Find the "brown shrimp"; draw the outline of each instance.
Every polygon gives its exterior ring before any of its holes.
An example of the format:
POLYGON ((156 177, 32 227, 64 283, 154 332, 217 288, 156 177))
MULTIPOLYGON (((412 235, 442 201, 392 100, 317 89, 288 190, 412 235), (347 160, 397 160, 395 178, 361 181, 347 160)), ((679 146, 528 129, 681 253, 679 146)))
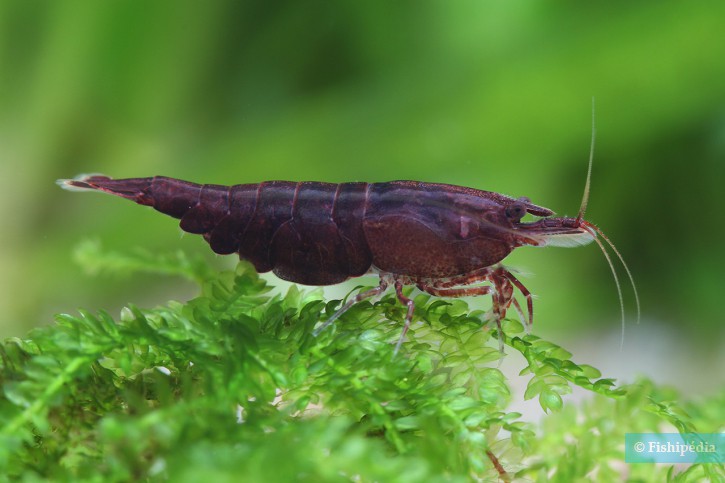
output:
POLYGON ((395 350, 399 349, 414 315, 414 302, 403 293, 404 285, 412 285, 434 296, 453 297, 491 294, 493 302, 491 313, 498 326, 512 303, 529 329, 533 322, 533 296, 520 281, 500 263, 513 249, 523 246, 575 246, 597 241, 613 272, 624 317, 621 289, 613 264, 597 234, 606 241, 623 264, 634 288, 631 274, 620 254, 599 228, 583 219, 588 197, 592 160, 590 156, 586 187, 579 214, 576 218, 554 217, 551 210, 531 203, 527 198, 514 198, 497 193, 458 186, 410 181, 396 181, 380 183, 341 183, 273 181, 229 186, 197 184, 166 177, 115 179, 94 175, 58 182, 65 189, 97 190, 135 201, 178 219, 184 231, 202 235, 217 254, 239 253, 240 258, 250 261, 260 273, 271 271, 282 279, 306 285, 331 285, 372 272, 379 273, 379 285, 352 298, 316 330, 315 334, 331 324, 356 302, 382 294, 392 284, 399 301, 407 307, 404 328, 395 350), (526 299, 527 316, 514 296, 517 288, 526 299), (541 218, 532 222, 521 221, 527 213, 541 218))

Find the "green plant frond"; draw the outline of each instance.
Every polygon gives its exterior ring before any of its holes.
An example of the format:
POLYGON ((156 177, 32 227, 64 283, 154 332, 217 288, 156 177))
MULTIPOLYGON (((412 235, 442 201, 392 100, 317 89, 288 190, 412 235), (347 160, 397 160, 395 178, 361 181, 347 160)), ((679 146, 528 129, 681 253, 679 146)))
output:
POLYGON ((201 256, 189 257, 185 252, 178 250, 172 253, 163 254, 153 253, 137 247, 133 252, 118 252, 104 249, 100 241, 93 239, 89 239, 80 243, 74 251, 73 258, 88 274, 95 275, 101 273, 108 273, 116 275, 130 275, 136 273, 153 273, 163 275, 173 275, 182 277, 198 284, 215 277, 216 273, 201 256))
MULTIPOLYGON (((27 478, 124 480, 154 478, 189 481, 205 478, 241 481, 441 481, 497 480, 498 474, 487 453, 494 454, 511 475, 532 479, 554 474, 560 481, 580 480, 594 474, 604 480, 617 476, 614 461, 621 461, 624 432, 657 431, 664 422, 682 431, 721 431, 724 399, 682 407, 674 402, 679 396, 645 381, 620 387, 589 365, 572 362, 571 353, 550 342, 525 333, 520 323, 504 320, 503 333, 481 326, 480 313, 470 313, 465 302, 417 296, 415 320, 398 355, 393 350, 401 331, 404 311, 392 295, 356 305, 316 338, 311 330, 332 314, 339 301, 326 301, 319 290, 303 291, 293 285, 285 294, 270 296, 271 287, 244 261, 234 271, 211 275, 208 269, 181 262, 183 255, 158 261, 152 270, 195 279, 201 286, 200 296, 185 303, 172 302, 154 310, 128 306, 117 320, 106 313, 58 314, 55 325, 32 331, 27 339, 8 339, 0 348, 3 393, 0 397, 0 466, 6 476, 27 478), (540 426, 527 423, 507 408, 514 396, 506 377, 499 369, 498 336, 508 348, 522 354, 527 364, 520 377, 529 379, 524 399, 537 398, 546 416, 540 426), (578 407, 565 400, 574 385, 591 392, 594 397, 578 407)), ((102 266, 134 268, 144 257, 95 254, 96 260, 117 260, 102 266)), ((715 465, 695 465, 687 472, 698 477, 716 475, 715 465)))

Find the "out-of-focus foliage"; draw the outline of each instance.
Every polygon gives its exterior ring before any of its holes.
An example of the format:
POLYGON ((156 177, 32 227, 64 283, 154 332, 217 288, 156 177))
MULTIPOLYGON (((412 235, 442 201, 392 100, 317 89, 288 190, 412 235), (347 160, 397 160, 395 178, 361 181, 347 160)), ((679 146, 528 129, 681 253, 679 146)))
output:
MULTIPOLYGON (((723 206, 720 190, 725 178, 725 4, 721 2, 495 2, 472 0, 456 2, 264 1, 55 2, 8 0, 0 1, 0 202, 3 224, 0 234, 0 334, 15 335, 50 321, 55 311, 70 311, 79 306, 119 309, 126 300, 152 304, 193 294, 193 287, 148 275, 94 283, 74 265, 70 255, 80 239, 96 238, 113 251, 138 246, 152 254, 173 246, 213 258, 197 236, 179 239, 175 221, 116 199, 62 192, 52 182, 84 172, 102 172, 117 178, 161 174, 203 182, 230 183, 279 179, 332 181, 410 179, 455 183, 527 197, 562 214, 576 213, 583 186, 590 135, 590 98, 596 96, 598 135, 589 218, 611 236, 629 262, 641 292, 645 320, 676 331, 678 344, 699 338, 699 350, 720 348, 723 340, 721 298, 725 225, 717 221, 723 206)), ((601 255, 592 246, 579 249, 518 249, 507 262, 537 275, 524 281, 536 296, 537 334, 557 329, 606 331, 618 326, 618 307, 611 277, 601 255)), ((625 291, 629 314, 633 313, 632 296, 625 291)))
MULTIPOLYGON (((722 398, 693 403, 690 415, 682 409, 678 393, 653 386, 648 380, 617 388, 594 367, 573 363, 570 353, 555 344, 524 333, 520 323, 503 321, 507 350, 524 355, 524 369, 518 378, 530 379, 524 399, 537 397, 544 411, 554 413, 540 427, 520 421, 521 414, 507 410, 512 397, 510 382, 496 366, 501 355, 496 347, 497 331, 481 329, 480 313, 470 312, 463 300, 452 303, 416 296, 418 322, 407 334, 400 354, 393 354, 406 310, 390 296, 356 305, 318 337, 312 337, 312 327, 332 314, 339 301, 324 302, 319 291, 301 293, 294 285, 285 296, 269 296, 270 288, 246 262, 210 279, 204 267, 182 271, 193 280, 205 279, 202 295, 185 304, 174 302, 150 311, 129 306, 117 322, 106 313, 57 316, 56 325, 34 330, 28 339, 10 339, 0 347, 0 472, 5 478, 102 481, 160 479, 174 481, 397 481, 498 481, 499 473, 492 462, 497 461, 506 476, 541 481, 613 481, 626 477, 632 481, 663 481, 673 470, 666 465, 622 465, 625 432, 655 432, 671 425, 683 432, 718 432, 725 420, 722 398), (593 399, 581 409, 561 399, 575 385, 593 392, 593 399)), ((717 481, 725 476, 722 464, 692 465, 676 481, 717 481)), ((179 267, 195 266, 177 255, 146 263, 145 269, 168 273, 169 259, 184 261, 179 267)), ((127 255, 127 269, 139 267, 147 258, 127 255)))

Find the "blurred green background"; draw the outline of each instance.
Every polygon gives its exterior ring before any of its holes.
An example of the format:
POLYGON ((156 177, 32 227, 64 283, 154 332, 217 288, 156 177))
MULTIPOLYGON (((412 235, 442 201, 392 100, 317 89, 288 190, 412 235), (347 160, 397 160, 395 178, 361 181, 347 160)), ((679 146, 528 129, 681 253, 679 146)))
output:
POLYGON ((0 201, 3 222, 0 258, 0 336, 22 335, 32 326, 51 323, 54 312, 105 308, 114 313, 126 302, 149 306, 194 296, 192 285, 158 276, 91 277, 73 259, 74 246, 91 237, 112 251, 140 247, 161 253, 179 249, 202 254, 220 267, 233 265, 233 257, 215 257, 200 237, 180 235, 176 220, 112 197, 68 193, 55 187, 54 180, 97 171, 117 178, 165 175, 199 182, 229 184, 267 180, 377 181, 407 179, 460 184, 529 198, 564 215, 577 213, 584 183, 591 132, 591 97, 596 97, 597 143, 588 219, 600 226, 616 243, 631 267, 642 297, 643 323, 634 326, 634 299, 625 282, 624 292, 629 320, 623 353, 619 351, 619 305, 609 268, 595 246, 573 249, 519 249, 506 262, 531 274, 523 279, 536 296, 536 334, 579 347, 578 359, 600 356, 602 370, 650 373, 659 364, 663 382, 677 382, 695 367, 704 375, 699 388, 723 379, 725 333, 721 300, 724 277, 722 198, 725 174, 725 2, 507 2, 213 1, 30 2, 2 0, 0 6, 0 201), (691 365, 682 375, 676 371, 683 361, 691 365))

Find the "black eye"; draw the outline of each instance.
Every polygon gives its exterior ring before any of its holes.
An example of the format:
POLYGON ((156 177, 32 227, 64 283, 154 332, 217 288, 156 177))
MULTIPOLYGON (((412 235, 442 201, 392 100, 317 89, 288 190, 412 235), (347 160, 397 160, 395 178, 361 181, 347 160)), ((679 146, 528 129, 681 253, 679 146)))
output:
POLYGON ((517 221, 521 220, 526 213, 526 206, 521 202, 517 201, 509 205, 505 208, 505 216, 513 221, 517 221))

